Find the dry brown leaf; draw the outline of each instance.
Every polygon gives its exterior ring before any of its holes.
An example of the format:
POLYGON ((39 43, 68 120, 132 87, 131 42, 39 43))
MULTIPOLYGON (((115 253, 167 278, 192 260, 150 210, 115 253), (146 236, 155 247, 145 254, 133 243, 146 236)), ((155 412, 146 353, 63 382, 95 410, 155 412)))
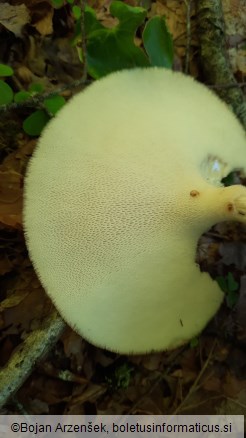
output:
POLYGON ((9 169, 10 170, 0 170, 0 205, 1 209, 0 216, 0 222, 6 225, 10 226, 14 228, 21 228, 22 224, 22 190, 23 176, 13 170, 9 169))
POLYGON ((237 398, 233 399, 229 398, 229 399, 222 400, 220 405, 217 406, 215 412, 216 415, 245 415, 246 409, 246 390, 245 392, 244 390, 239 393, 237 398))
POLYGON ((49 301, 41 287, 38 289, 32 289, 30 286, 26 289, 18 289, 18 276, 16 281, 9 285, 14 292, 13 297, 9 296, 5 306, 5 301, 3 301, 4 313, 5 330, 1 333, 0 338, 1 339, 7 335, 25 332, 29 332, 39 327, 40 323, 48 312, 49 301), (17 297, 15 298, 15 293, 17 297))
POLYGON ((224 395, 233 399, 237 397, 242 390, 246 391, 246 380, 239 380, 233 375, 229 372, 226 374, 225 381, 223 384, 223 393, 224 395))
POLYGON ((53 18, 54 10, 52 9, 48 10, 48 11, 44 17, 38 21, 33 25, 36 29, 42 36, 51 35, 53 32, 53 18))
POLYGON ((143 356, 142 365, 148 370, 154 371, 159 369, 162 361, 162 353, 156 353, 154 354, 143 356))
POLYGON ((0 257, 0 276, 5 274, 11 271, 12 270, 13 266, 11 262, 8 258, 6 254, 2 254, 0 257))
POLYGON ((226 265, 228 266, 233 265, 239 270, 243 272, 245 272, 244 271, 246 267, 246 243, 237 241, 235 242, 223 242, 219 247, 219 252, 222 257, 222 262, 226 265))
POLYGON ((19 66, 18 66, 15 71, 16 75, 20 80, 23 84, 29 84, 32 82, 33 78, 33 74, 29 68, 23 65, 19 66))
POLYGON ((202 386, 203 388, 204 389, 208 391, 216 392, 220 393, 221 392, 222 382, 220 378, 216 376, 212 375, 209 379, 206 379, 202 386))
POLYGON ((96 399, 107 391, 107 389, 106 387, 97 385, 92 383, 80 394, 73 397, 71 401, 71 404, 79 404, 83 403, 87 401, 92 401, 96 399))
POLYGON ((2 312, 7 309, 14 307, 21 303, 26 297, 29 293, 28 290, 18 290, 12 295, 4 300, 0 303, 0 312, 2 312))
POLYGON ((241 278, 241 282, 239 298, 238 302, 236 306, 236 312, 237 320, 239 324, 245 335, 246 335, 246 275, 243 275, 241 278))
POLYGON ((1 3, 1 7, 0 22, 5 28, 12 32, 17 36, 20 37, 21 35, 22 29, 24 25, 30 22, 30 17, 29 12, 27 8, 24 3, 22 4, 13 6, 6 2, 7 3, 1 3))

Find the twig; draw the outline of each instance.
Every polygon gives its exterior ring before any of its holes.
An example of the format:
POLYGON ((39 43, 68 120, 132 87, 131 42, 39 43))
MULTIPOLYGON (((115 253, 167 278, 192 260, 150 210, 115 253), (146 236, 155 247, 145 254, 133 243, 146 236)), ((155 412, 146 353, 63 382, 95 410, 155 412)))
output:
POLYGON ((189 411, 193 409, 197 409, 198 405, 200 408, 200 406, 205 405, 209 402, 213 400, 223 399, 225 397, 222 395, 216 395, 211 397, 210 397, 203 400, 194 404, 188 405, 182 408, 182 412, 185 411, 189 410, 189 411))
POLYGON ((47 354, 57 341, 65 328, 65 323, 55 310, 46 320, 44 326, 34 331, 29 335, 10 359, 5 367, 0 370, 0 407, 2 407, 15 392, 20 388, 23 383, 31 373, 37 362, 47 354))
POLYGON ((186 47, 185 66, 185 73, 188 74, 189 70, 190 53, 191 39, 191 20, 190 22, 191 14, 191 6, 192 0, 184 0, 186 7, 186 47))
POLYGON ((197 388, 200 380, 208 366, 215 348, 217 341, 217 339, 215 339, 215 340, 210 351, 207 359, 204 364, 195 380, 190 388, 188 393, 184 399, 182 400, 180 404, 172 414, 173 415, 177 415, 179 411, 183 408, 184 405, 187 401, 191 395, 197 388))
POLYGON ((239 401, 229 397, 225 397, 225 399, 241 407, 245 410, 244 413, 246 410, 246 404, 244 403, 239 402, 239 401))
POLYGON ((86 0, 81 0, 81 35, 82 43, 83 61, 83 67, 82 80, 84 80, 85 81, 87 77, 87 59, 86 40, 85 21, 85 14, 86 0))
POLYGON ((179 349, 172 352, 169 357, 169 363, 164 373, 161 373, 156 379, 153 383, 150 389, 143 394, 131 407, 127 413, 127 415, 134 414, 134 412, 138 405, 143 401, 145 397, 149 396, 156 388, 161 382, 166 377, 168 376, 177 358, 180 357, 187 348, 187 344, 179 349))
POLYGON ((0 105, 0 112, 5 112, 13 110, 25 108, 30 107, 30 108, 35 107, 35 108, 39 107, 42 102, 46 99, 54 96, 68 90, 71 90, 78 87, 91 83, 91 81, 85 80, 82 78, 80 79, 75 81, 69 84, 58 88, 51 92, 41 93, 43 94, 37 94, 29 99, 23 102, 17 103, 14 102, 9 104, 4 105, 0 105))
POLYGON ((242 88, 246 87, 246 82, 241 82, 243 83, 231 83, 223 84, 207 85, 207 86, 212 89, 225 89, 238 88, 242 88))

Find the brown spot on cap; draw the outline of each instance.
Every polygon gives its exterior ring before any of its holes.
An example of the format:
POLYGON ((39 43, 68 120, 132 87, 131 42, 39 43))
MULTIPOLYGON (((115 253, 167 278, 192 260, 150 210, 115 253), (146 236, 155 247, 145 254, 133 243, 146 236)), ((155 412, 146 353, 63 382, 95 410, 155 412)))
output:
POLYGON ((227 208, 229 212, 233 211, 234 208, 232 203, 228 203, 227 206, 227 208))
POLYGON ((199 195, 200 194, 199 191, 195 190, 193 190, 190 192, 190 196, 192 197, 195 197, 199 195))

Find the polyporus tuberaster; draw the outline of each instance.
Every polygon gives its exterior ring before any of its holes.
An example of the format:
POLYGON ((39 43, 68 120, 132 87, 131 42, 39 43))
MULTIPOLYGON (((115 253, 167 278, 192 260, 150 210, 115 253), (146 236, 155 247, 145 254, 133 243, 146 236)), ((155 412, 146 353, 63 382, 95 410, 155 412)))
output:
POLYGON ((214 224, 226 220, 246 221, 246 188, 239 185, 224 188, 219 181, 233 169, 246 168, 246 139, 244 130, 226 105, 204 86, 187 76, 160 68, 121 70, 98 81, 71 99, 45 130, 30 161, 26 177, 24 199, 24 228, 30 256, 41 282, 63 317, 78 333, 95 345, 123 353, 142 353, 173 348, 185 342, 200 332, 221 305, 223 295, 217 283, 206 273, 201 273, 194 260, 199 237, 214 224))

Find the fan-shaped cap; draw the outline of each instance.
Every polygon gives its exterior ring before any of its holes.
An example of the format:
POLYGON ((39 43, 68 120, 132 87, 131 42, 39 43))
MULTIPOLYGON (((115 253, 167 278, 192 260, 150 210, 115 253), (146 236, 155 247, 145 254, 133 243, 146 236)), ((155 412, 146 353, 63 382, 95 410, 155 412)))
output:
POLYGON ((223 296, 217 284, 194 263, 198 237, 216 222, 229 219, 244 220, 242 213, 244 207, 245 188, 240 186, 225 188, 219 186, 219 180, 233 169, 246 167, 246 144, 244 131, 230 110, 209 90, 189 77, 159 68, 149 68, 118 72, 101 79, 73 98, 48 125, 39 141, 27 170, 24 199, 24 224, 27 243, 31 259, 43 286, 66 321, 80 334, 95 345, 123 353, 142 353, 175 347, 199 333, 219 307, 223 296))

